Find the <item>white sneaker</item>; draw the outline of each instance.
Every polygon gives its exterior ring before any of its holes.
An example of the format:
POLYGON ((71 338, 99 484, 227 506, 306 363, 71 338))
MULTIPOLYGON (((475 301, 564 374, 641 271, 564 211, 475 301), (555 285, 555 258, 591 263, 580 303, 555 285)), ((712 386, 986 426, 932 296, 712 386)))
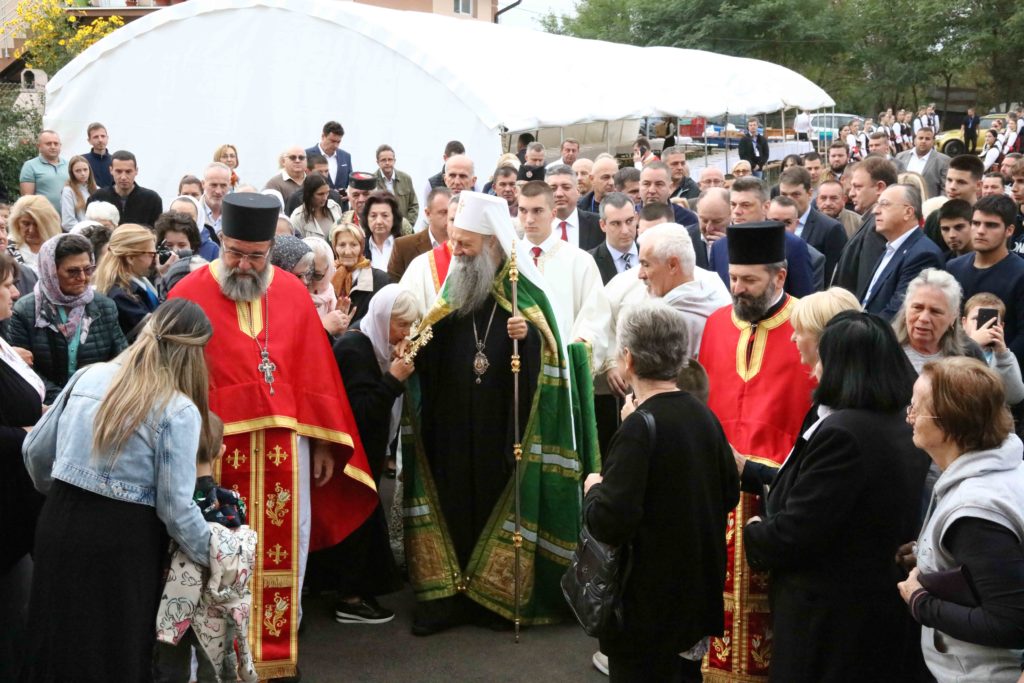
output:
POLYGON ((608 657, 600 651, 593 653, 592 662, 595 668, 604 675, 609 675, 608 662, 608 657))

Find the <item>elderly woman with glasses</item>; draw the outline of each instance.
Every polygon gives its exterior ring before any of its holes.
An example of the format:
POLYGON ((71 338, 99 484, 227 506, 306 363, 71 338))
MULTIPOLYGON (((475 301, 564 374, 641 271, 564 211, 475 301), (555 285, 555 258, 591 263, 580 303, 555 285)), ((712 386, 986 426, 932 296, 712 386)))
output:
POLYGON ((50 404, 77 369, 95 363, 109 361, 127 347, 127 341, 120 327, 118 310, 113 301, 89 287, 95 269, 90 241, 81 235, 61 234, 41 244, 38 255, 39 280, 31 293, 25 294, 17 301, 8 329, 8 342, 13 346, 28 349, 33 354, 34 370, 44 379, 46 386, 46 403, 50 404))
POLYGON ((332 285, 332 281, 337 269, 330 244, 321 237, 308 237, 303 240, 313 251, 313 268, 312 275, 307 287, 319 314, 325 330, 333 338, 344 334, 348 329, 351 318, 351 301, 347 299, 339 300, 332 285))

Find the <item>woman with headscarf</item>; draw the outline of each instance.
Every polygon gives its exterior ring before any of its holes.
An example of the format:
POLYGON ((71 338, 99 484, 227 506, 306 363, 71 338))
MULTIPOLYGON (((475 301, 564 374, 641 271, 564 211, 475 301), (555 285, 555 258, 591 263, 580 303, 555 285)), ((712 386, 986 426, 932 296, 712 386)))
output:
POLYGON ((336 257, 337 270, 332 281, 338 301, 343 301, 347 297, 350 301, 351 324, 363 318, 373 295, 390 282, 386 272, 373 268, 370 259, 365 256, 365 233, 361 228, 349 223, 339 223, 331 232, 331 244, 336 257))
POLYGON ((344 334, 349 325, 349 311, 351 304, 349 299, 339 302, 332 283, 336 268, 330 245, 323 238, 311 236, 302 240, 313 250, 313 270, 311 278, 307 285, 325 330, 332 338, 344 334))
POLYGON ((302 240, 296 237, 288 235, 277 235, 274 240, 274 245, 271 251, 271 263, 275 266, 290 273, 301 280, 304 286, 308 286, 312 278, 313 260, 313 253, 311 248, 302 240))
POLYGON ((32 293, 24 295, 16 302, 8 330, 8 341, 13 346, 24 348, 32 352, 35 371, 45 380, 47 389, 45 403, 50 404, 77 369, 93 363, 110 361, 128 345, 118 321, 118 311, 115 303, 89 286, 95 268, 89 241, 80 235, 62 234, 43 243, 38 252, 39 279, 32 293))
MULTIPOLYGON (((379 486, 389 445, 397 434, 401 415, 404 383, 414 370, 413 364, 403 359, 407 339, 414 323, 421 315, 415 296, 398 285, 386 285, 371 302, 366 315, 355 329, 350 330, 334 345, 334 352, 359 433, 375 482, 379 486)), ((321 552, 316 560, 320 583, 338 589, 339 599, 334 616, 339 623, 379 624, 393 620, 394 613, 378 604, 375 596, 395 592, 401 584, 390 546, 387 525, 382 506, 378 503, 368 520, 340 544, 321 552)))

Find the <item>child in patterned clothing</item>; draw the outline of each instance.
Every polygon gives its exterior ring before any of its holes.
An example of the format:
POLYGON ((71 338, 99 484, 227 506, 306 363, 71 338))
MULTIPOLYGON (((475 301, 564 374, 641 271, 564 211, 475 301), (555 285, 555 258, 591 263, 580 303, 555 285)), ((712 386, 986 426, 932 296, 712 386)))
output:
MULTIPOLYGON (((201 443, 197 457, 197 479, 193 499, 199 507, 207 521, 231 528, 236 528, 246 523, 246 506, 236 492, 220 488, 213 477, 213 464, 224 455, 225 449, 223 442, 224 424, 217 415, 209 413, 210 437, 209 443, 201 443)), ((209 658, 199 645, 194 630, 188 629, 176 646, 158 642, 156 646, 153 671, 155 683, 187 683, 192 680, 202 683, 214 683, 237 680, 231 657, 225 658, 225 667, 218 677, 209 658), (195 680, 191 676, 193 648, 198 665, 195 680)), ((229 634, 229 642, 233 641, 233 634, 229 634)))

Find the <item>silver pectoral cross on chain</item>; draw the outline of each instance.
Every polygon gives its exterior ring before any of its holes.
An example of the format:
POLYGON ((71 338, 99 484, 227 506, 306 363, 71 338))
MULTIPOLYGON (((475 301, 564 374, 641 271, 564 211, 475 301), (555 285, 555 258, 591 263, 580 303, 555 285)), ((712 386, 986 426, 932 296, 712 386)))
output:
POLYGON ((261 361, 257 367, 258 371, 262 373, 265 381, 270 388, 270 394, 274 395, 273 383, 275 379, 272 373, 277 370, 276 364, 273 363, 270 358, 268 350, 261 350, 261 361))

